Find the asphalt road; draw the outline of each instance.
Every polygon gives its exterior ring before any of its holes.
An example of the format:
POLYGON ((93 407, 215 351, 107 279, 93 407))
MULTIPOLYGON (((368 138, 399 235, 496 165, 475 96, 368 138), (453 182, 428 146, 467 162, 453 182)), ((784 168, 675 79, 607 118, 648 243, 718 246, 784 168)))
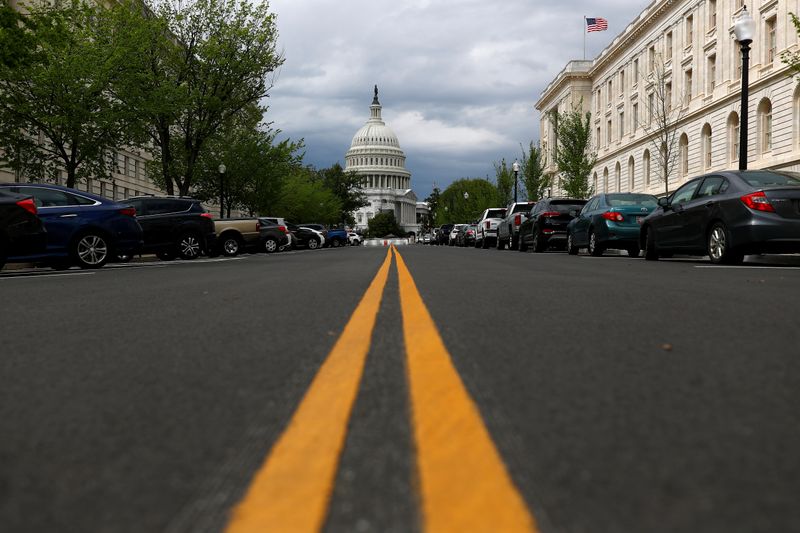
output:
MULTIPOLYGON (((703 260, 677 259, 655 263, 624 257, 571 257, 564 254, 411 246, 398 249, 482 424, 521 499, 541 532, 800 532, 800 330, 796 311, 800 285, 800 264, 794 259, 749 263, 740 268, 712 268, 703 260)), ((254 480, 318 384, 321 366, 330 355, 386 257, 387 249, 350 248, 189 262, 130 264, 89 272, 2 272, 0 284, 0 532, 196 532, 225 530, 236 507, 258 489, 254 480)), ((321 483, 326 503, 320 526, 326 531, 422 531, 432 511, 421 455, 427 454, 419 426, 427 408, 411 394, 410 343, 427 344, 430 337, 404 330, 409 300, 398 286, 398 260, 393 259, 377 310, 377 317, 349 417, 330 483, 321 483)), ((435 408, 457 412, 465 400, 447 395, 435 408)), ((459 441, 458 426, 445 426, 437 438, 459 441)), ((288 492, 296 484, 291 469, 283 481, 288 492)), ((478 495, 484 479, 476 474, 478 495)))

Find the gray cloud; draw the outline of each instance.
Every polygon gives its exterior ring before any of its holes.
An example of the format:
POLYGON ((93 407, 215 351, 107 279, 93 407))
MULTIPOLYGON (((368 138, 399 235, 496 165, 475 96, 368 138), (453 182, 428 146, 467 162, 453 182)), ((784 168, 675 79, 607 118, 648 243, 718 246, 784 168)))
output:
POLYGON ((601 16, 609 20, 609 32, 587 34, 587 57, 593 58, 649 4, 646 0, 608 0, 601 4, 584 0, 565 0, 558 2, 511 0, 493 4, 480 0, 407 0, 403 2, 355 0, 273 0, 270 5, 277 18, 280 45, 286 58, 269 99, 268 117, 288 138, 306 138, 306 161, 321 168, 342 160, 354 134, 368 118, 373 84, 379 84, 385 122, 396 132, 406 155, 414 189, 422 199, 430 192, 434 181, 442 188, 457 178, 493 176, 493 161, 518 158, 521 145, 538 139, 538 116, 533 107, 543 89, 569 60, 583 57, 583 16, 601 16))

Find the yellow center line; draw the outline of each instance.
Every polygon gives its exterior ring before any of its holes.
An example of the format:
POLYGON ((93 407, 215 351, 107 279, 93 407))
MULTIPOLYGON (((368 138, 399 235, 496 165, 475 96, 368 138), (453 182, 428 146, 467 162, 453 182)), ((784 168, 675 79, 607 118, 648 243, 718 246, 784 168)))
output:
POLYGON ((244 498, 236 507, 226 529, 227 533, 298 532, 311 532, 320 530, 325 519, 353 405, 356 398, 391 262, 391 250, 388 250, 384 261, 332 350, 318 372, 284 432, 273 447, 261 468, 257 472, 244 498))
POLYGON ((462 382, 435 325, 399 252, 395 249, 407 360, 407 368, 412 408, 413 427, 420 484, 423 526, 426 533, 453 532, 537 532, 536 524, 521 495, 511 479, 474 402, 462 382))

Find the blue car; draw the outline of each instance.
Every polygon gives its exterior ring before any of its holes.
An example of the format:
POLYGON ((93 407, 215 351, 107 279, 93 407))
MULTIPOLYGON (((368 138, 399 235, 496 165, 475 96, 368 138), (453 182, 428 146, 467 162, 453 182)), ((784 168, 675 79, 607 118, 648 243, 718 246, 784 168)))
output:
POLYGON ((658 199, 650 194, 627 193, 608 193, 594 196, 588 202, 577 217, 571 220, 567 228, 567 250, 569 254, 576 255, 580 248, 587 248, 591 256, 600 256, 608 249, 626 250, 631 257, 638 257, 640 253, 639 240, 641 221, 658 207, 658 199))
POLYGON ((47 232, 47 245, 43 252, 33 255, 7 257, 8 261, 42 263, 58 269, 76 265, 82 268, 100 268, 115 255, 132 255, 142 247, 142 230, 135 216, 135 209, 94 194, 50 184, 20 183, 0 183, 0 190, 33 197, 39 216, 47 232))

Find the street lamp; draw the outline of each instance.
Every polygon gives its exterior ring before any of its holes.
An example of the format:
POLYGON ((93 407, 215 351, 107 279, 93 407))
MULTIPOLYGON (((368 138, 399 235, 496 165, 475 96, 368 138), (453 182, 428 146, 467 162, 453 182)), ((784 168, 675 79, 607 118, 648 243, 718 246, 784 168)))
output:
POLYGON ((226 167, 223 163, 218 166, 219 180, 219 198, 220 214, 220 218, 224 218, 224 209, 223 205, 224 195, 224 175, 226 171, 226 167))
POLYGON ((734 21, 734 34, 741 47, 742 57, 742 77, 740 127, 739 152, 739 170, 747 170, 747 164, 748 114, 749 80, 749 54, 750 48, 754 35, 756 23, 744 5, 740 14, 734 21))
POLYGON ((512 165, 512 169, 514 173, 515 178, 514 187, 514 201, 516 204, 518 195, 517 190, 518 192, 518 186, 517 184, 518 180, 518 176, 520 169, 520 165, 516 159, 512 165))
POLYGON ((463 195, 463 197, 465 201, 468 200, 469 196, 469 193, 468 192, 464 192, 463 195))

